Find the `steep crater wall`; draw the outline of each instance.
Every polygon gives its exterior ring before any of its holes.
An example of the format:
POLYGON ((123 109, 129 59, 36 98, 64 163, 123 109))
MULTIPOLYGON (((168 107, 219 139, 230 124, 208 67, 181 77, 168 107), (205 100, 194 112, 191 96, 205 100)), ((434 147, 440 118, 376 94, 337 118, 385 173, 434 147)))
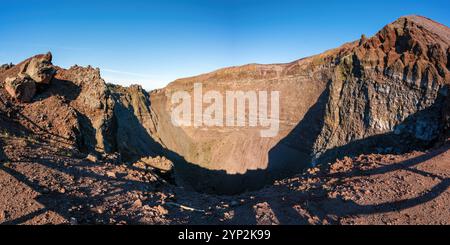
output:
POLYGON ((178 80, 151 96, 152 104, 160 121, 156 133, 166 147, 182 156, 188 162, 179 166, 183 179, 196 189, 205 191, 231 193, 257 188, 275 179, 297 173, 308 166, 325 163, 344 156, 374 152, 395 154, 432 146, 445 131, 446 122, 443 115, 448 102, 448 88, 450 77, 448 68, 449 46, 449 29, 426 18, 415 16, 401 18, 384 28, 372 38, 365 38, 319 55, 287 64, 275 65, 251 65, 223 69, 215 72, 191 78, 178 80), (270 139, 261 138, 254 129, 174 127, 170 121, 170 96, 177 91, 191 91, 194 83, 202 83, 205 90, 211 89, 220 91, 233 90, 280 90, 280 135, 270 139))

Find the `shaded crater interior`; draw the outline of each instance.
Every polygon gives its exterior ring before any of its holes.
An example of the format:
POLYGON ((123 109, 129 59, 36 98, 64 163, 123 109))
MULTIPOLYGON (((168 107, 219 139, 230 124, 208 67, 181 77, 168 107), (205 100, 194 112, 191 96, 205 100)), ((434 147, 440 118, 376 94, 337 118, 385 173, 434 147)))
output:
POLYGON ((415 150, 426 150, 438 144, 439 138, 423 139, 418 139, 416 130, 417 122, 426 122, 434 128, 436 136, 445 133, 446 129, 442 122, 442 111, 446 105, 448 87, 444 87, 436 100, 432 105, 409 116, 394 128, 411 129, 414 131, 405 130, 402 132, 392 131, 368 137, 364 139, 356 140, 344 145, 326 150, 317 158, 313 158, 314 143, 320 134, 326 107, 326 103, 329 92, 325 91, 314 105, 306 114, 303 120, 285 137, 276 144, 268 153, 269 164, 267 169, 249 170, 242 174, 230 174, 223 170, 211 170, 189 162, 175 152, 166 151, 165 155, 175 163, 175 173, 176 183, 189 189, 212 194, 238 194, 242 192, 257 190, 273 183, 273 181, 296 175, 316 164, 324 164, 333 162, 344 157, 353 157, 362 154, 380 153, 389 154, 401 154, 415 150))

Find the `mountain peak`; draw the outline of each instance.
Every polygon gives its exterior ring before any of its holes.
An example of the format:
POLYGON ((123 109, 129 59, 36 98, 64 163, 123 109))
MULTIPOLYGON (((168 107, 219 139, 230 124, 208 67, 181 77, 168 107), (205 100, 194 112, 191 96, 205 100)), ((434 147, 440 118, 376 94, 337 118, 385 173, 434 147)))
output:
POLYGON ((423 16, 417 15, 410 15, 401 17, 384 28, 389 27, 396 29, 400 29, 406 31, 410 33, 414 33, 415 31, 423 33, 424 30, 429 33, 430 33, 436 36, 432 38, 436 38, 440 39, 439 42, 443 42, 448 45, 450 42, 450 28, 444 25, 429 18, 423 16))
POLYGON ((413 22, 420 25, 438 25, 446 27, 446 26, 427 17, 419 15, 407 15, 399 18, 398 20, 407 20, 411 22, 413 22))

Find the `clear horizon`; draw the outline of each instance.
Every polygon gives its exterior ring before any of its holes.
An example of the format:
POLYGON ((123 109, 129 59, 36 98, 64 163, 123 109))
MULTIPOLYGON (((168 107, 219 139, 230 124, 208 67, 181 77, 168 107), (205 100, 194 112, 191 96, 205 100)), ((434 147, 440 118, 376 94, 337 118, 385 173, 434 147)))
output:
POLYGON ((305 57, 310 56, 358 39, 363 34, 371 37, 384 26, 402 16, 416 14, 430 18, 447 26, 450 24, 448 12, 450 2, 444 0, 422 1, 416 0, 380 1, 376 3, 353 1, 282 1, 232 0, 208 1, 204 0, 182 1, 79 1, 29 0, 26 5, 19 1, 11 1, 3 2, 0 12, 0 36, 0 63, 17 63, 35 54, 51 51, 54 56, 54 64, 66 68, 76 64, 85 66, 90 65, 101 69, 103 78, 108 82, 122 85, 139 84, 149 90, 163 87, 177 78, 193 76, 225 67, 256 63, 266 64, 290 62, 305 57))

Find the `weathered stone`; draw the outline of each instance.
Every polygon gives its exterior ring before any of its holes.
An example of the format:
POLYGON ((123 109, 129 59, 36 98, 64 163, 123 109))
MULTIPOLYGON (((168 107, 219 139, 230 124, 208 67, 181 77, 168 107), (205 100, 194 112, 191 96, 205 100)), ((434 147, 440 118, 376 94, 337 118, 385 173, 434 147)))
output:
MULTIPOLYGON (((120 152, 125 161, 135 161, 143 156, 167 155, 174 160, 185 161, 177 175, 187 179, 182 183, 191 183, 201 190, 208 188, 217 192, 239 191, 261 187, 269 180, 297 173, 315 163, 360 151, 375 151, 378 147, 381 152, 389 148, 396 152, 428 144, 437 138, 440 132, 447 130, 442 125, 449 121, 449 113, 442 110, 449 98, 443 87, 449 84, 449 28, 424 18, 413 16, 400 19, 385 27, 373 37, 367 37, 321 54, 285 64, 263 65, 254 64, 227 68, 199 76, 177 80, 163 89, 147 92, 138 86, 124 87, 105 84, 98 69, 75 66, 69 69, 56 68, 59 73, 54 77, 64 85, 50 87, 70 101, 66 106, 74 109, 73 123, 63 123, 68 126, 66 131, 73 130, 80 150, 87 152, 120 152), (178 91, 188 91, 198 82, 203 83, 205 91, 214 90, 223 93, 227 91, 280 91, 279 134, 271 138, 260 138, 261 127, 175 127, 171 122, 171 96, 178 91)), ((135 165, 169 171, 172 167, 166 160, 149 158, 140 160, 148 163, 135 165)), ((59 117, 50 123, 57 129, 59 117)), ((52 105, 43 103, 32 110, 52 105)), ((24 73, 33 62, 29 61, 24 73)))
POLYGON ((7 92, 11 95, 11 97, 19 101, 24 102, 30 102, 33 98, 36 92, 36 85, 34 81, 28 76, 19 76, 17 77, 10 77, 5 80, 5 88, 7 92))
POLYGON ((52 65, 52 55, 50 52, 45 55, 41 55, 34 57, 26 63, 22 65, 21 70, 22 73, 26 74, 30 77, 37 83, 48 84, 52 79, 56 72, 52 65))
POLYGON ((92 154, 88 154, 85 159, 91 162, 96 163, 98 161, 98 157, 94 154, 90 153, 92 154))
POLYGON ((144 157, 140 159, 137 163, 143 164, 151 167, 165 172, 169 172, 172 171, 173 167, 173 163, 169 160, 164 157, 159 157, 159 156, 155 158, 148 157, 144 157))
POLYGON ((138 199, 131 205, 135 208, 141 208, 143 205, 142 201, 139 199, 138 199))
POLYGON ((106 174, 106 176, 112 178, 116 178, 116 173, 112 171, 108 171, 106 174))
POLYGON ((368 49, 364 46, 355 48, 341 59, 336 68, 337 73, 331 78, 330 92, 322 130, 314 145, 314 155, 324 161, 331 160, 336 157, 347 154, 366 152, 378 149, 394 149, 401 152, 407 151, 414 147, 428 144, 437 138, 443 126, 440 122, 441 112, 445 99, 444 92, 450 81, 449 71, 445 67, 445 52, 450 42, 448 29, 425 18, 416 16, 403 17, 387 26, 373 37, 364 42, 377 44, 368 49), (402 144, 401 140, 406 137, 415 144, 402 144), (372 54, 380 54, 377 62, 372 62, 372 54), (382 58, 386 62, 379 62, 382 58))
POLYGON ((162 215, 164 215, 168 214, 168 210, 162 206, 160 205, 159 205, 155 207, 158 213, 162 215))

